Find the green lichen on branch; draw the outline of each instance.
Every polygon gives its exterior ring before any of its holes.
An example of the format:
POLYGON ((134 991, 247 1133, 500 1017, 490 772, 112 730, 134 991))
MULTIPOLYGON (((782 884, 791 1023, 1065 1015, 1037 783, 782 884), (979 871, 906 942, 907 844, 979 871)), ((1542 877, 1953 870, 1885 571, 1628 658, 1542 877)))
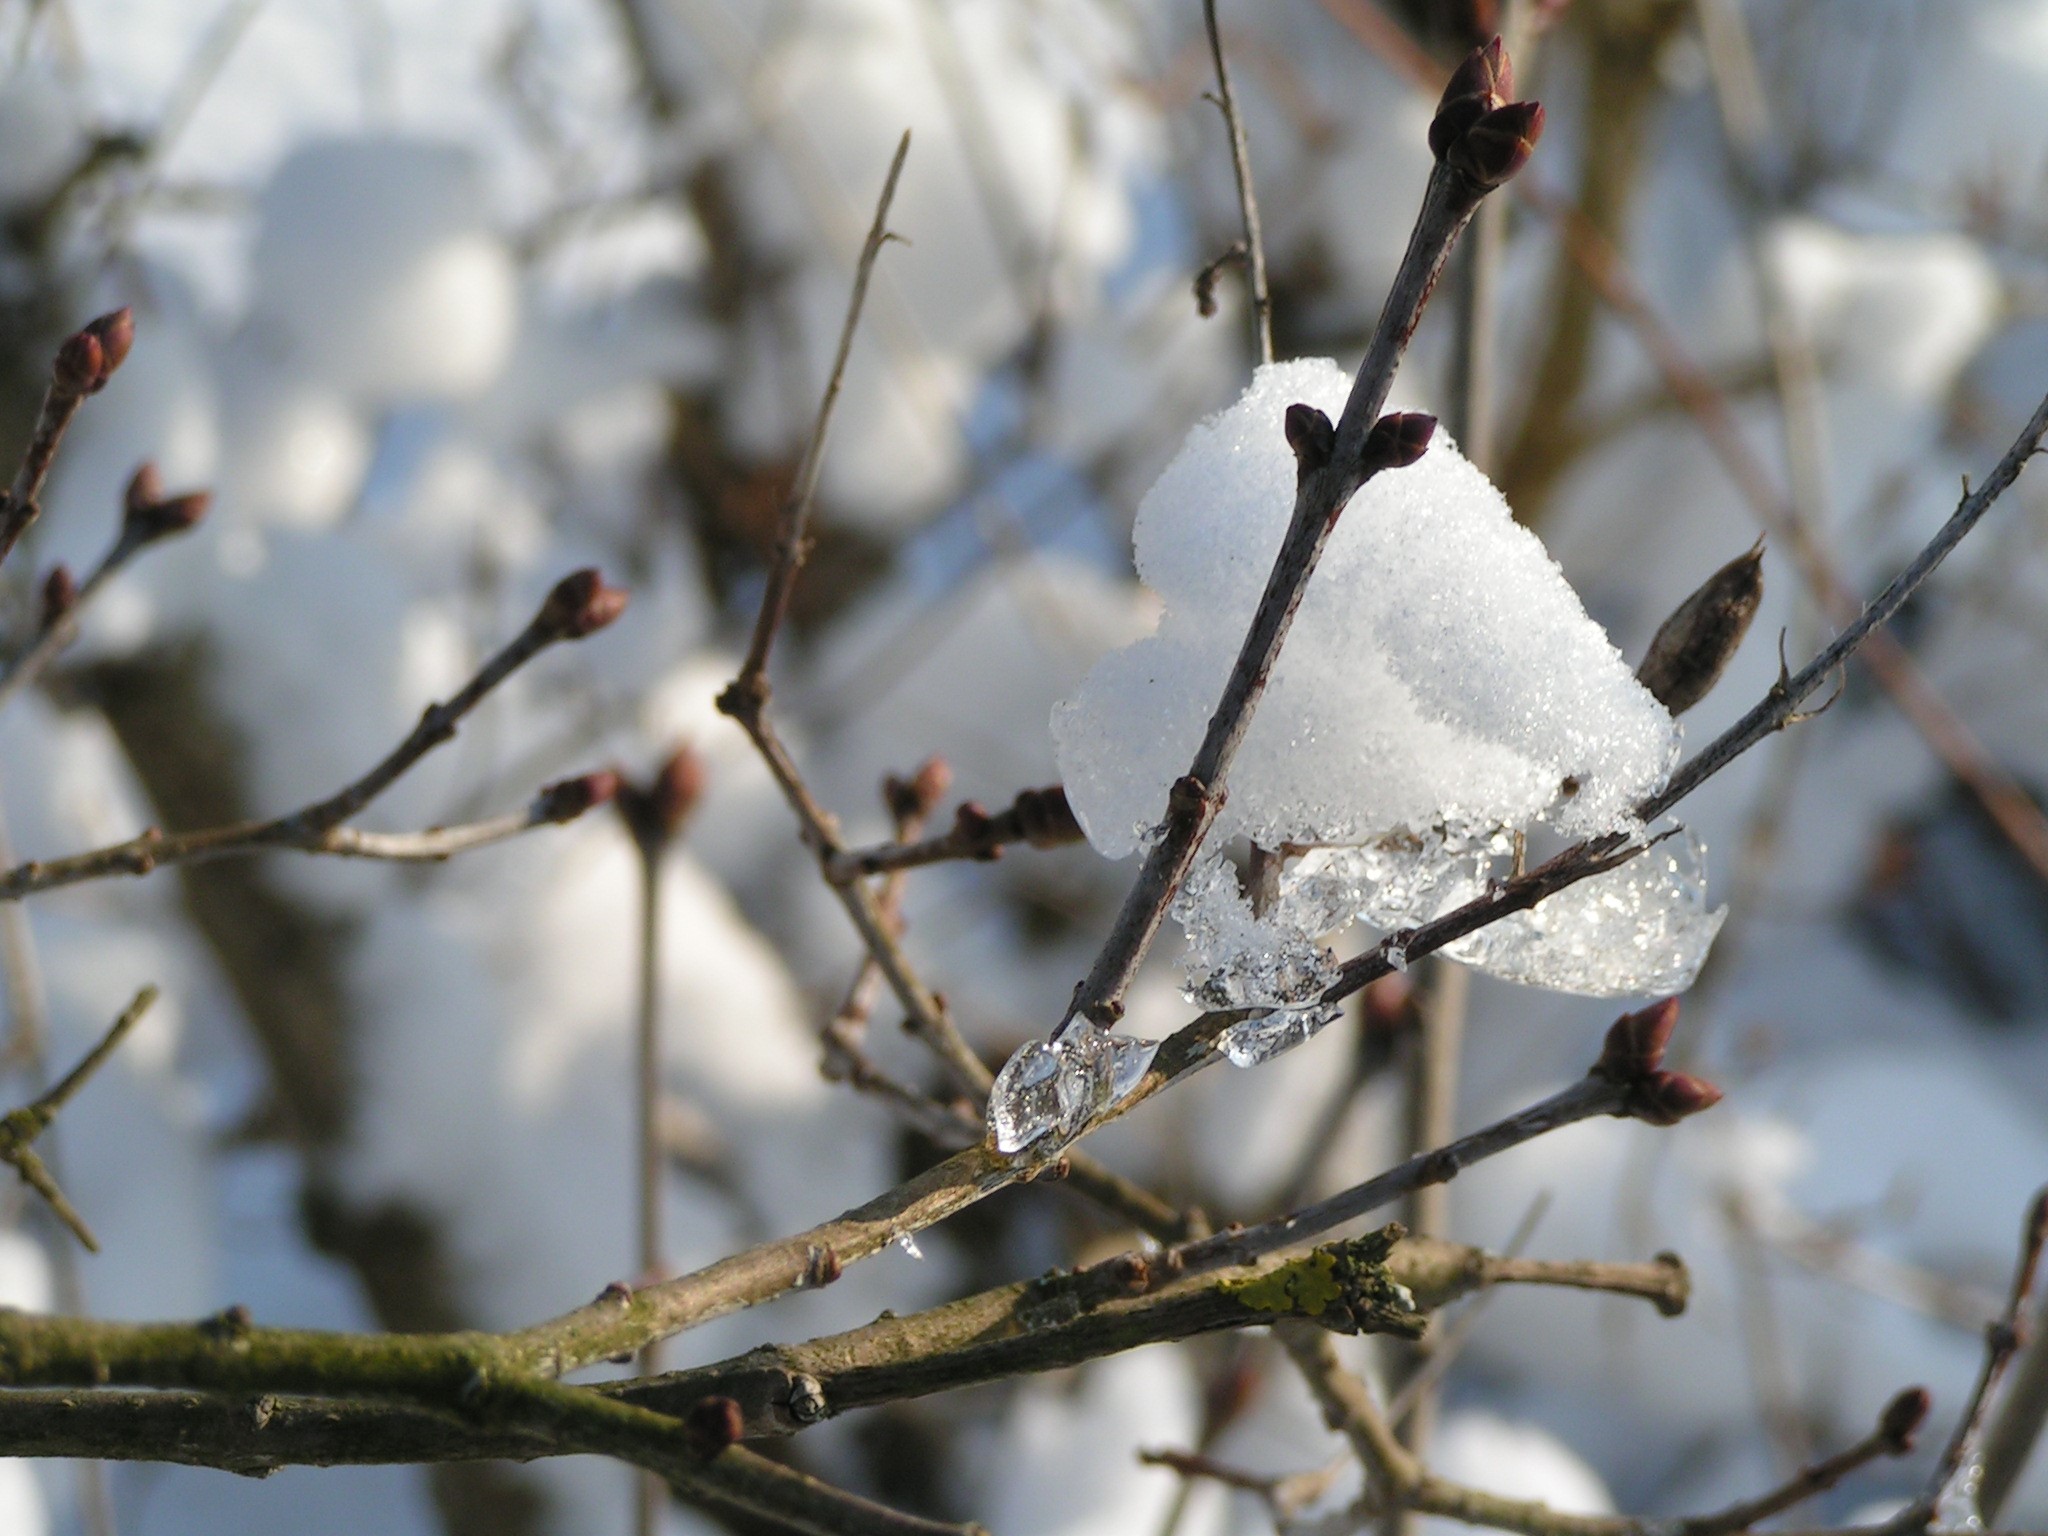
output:
POLYGON ((1320 1247, 1304 1256, 1244 1278, 1225 1279, 1217 1285, 1221 1294, 1248 1310, 1275 1320, 1285 1317, 1301 1318, 1342 1333, 1384 1333, 1418 1337, 1426 1326, 1411 1293, 1388 1270, 1387 1261, 1404 1232, 1398 1224, 1390 1224, 1373 1233, 1320 1247))

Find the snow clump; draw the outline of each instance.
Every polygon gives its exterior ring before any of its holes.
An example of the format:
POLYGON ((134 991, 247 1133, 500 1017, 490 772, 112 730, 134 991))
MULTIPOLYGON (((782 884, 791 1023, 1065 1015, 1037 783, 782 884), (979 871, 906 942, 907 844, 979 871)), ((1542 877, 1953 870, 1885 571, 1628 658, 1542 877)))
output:
MULTIPOLYGON (((1371 479, 1339 520, 1231 772, 1228 799, 1175 912, 1190 938, 1190 997, 1206 1006, 1282 1010, 1260 1024, 1277 1050, 1311 1034, 1327 1010, 1302 1010, 1332 975, 1319 940, 1358 919, 1389 930, 1421 923, 1478 894, 1512 866, 1516 834, 1541 827, 1571 839, 1639 827, 1630 809, 1665 781, 1678 754, 1678 724, 1643 688, 1534 535, 1516 523, 1500 492, 1440 433, 1418 464, 1371 479), (1254 914, 1222 854, 1233 838, 1294 852, 1269 910, 1254 914)), ((1302 400, 1338 417, 1351 382, 1333 361, 1312 359, 1263 368, 1238 403, 1195 429, 1141 505, 1135 531, 1137 570, 1165 604, 1158 632, 1104 659, 1052 718, 1069 799, 1096 849, 1123 858, 1151 842, 1172 781, 1187 769, 1222 690, 1290 517, 1296 469, 1281 427, 1286 407, 1302 400)), ((1706 908, 1700 849, 1670 843, 1454 950, 1462 959, 1517 981, 1600 996, 1676 989, 1691 982, 1721 917, 1706 908)), ((1274 1053, 1253 1039, 1228 1052, 1243 1065, 1274 1053)))

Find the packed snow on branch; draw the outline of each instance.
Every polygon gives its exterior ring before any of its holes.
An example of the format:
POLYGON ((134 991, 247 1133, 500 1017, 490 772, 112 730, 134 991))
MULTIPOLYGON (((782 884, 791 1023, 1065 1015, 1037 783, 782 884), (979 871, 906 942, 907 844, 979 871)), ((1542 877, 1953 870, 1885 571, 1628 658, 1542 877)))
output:
MULTIPOLYGON (((1390 933, 1422 923, 1486 890, 1533 835, 1577 838, 1621 829, 1648 838, 1630 808, 1664 782, 1678 754, 1678 725, 1638 682, 1535 537, 1516 523, 1499 492, 1441 433, 1419 464, 1372 479, 1340 519, 1229 778, 1227 803, 1175 910, 1188 939, 1189 997, 1205 1007, 1270 1010, 1223 1041, 1233 1060, 1249 1065, 1309 1036, 1331 1015, 1313 1002, 1335 974, 1326 940, 1357 921, 1390 933), (1275 901, 1256 913, 1226 853, 1243 842, 1288 854, 1275 901)), ((1338 416, 1350 381, 1330 360, 1306 360, 1263 369, 1237 404, 1194 430, 1140 507, 1135 531, 1138 572, 1165 603, 1158 632, 1106 658, 1052 718, 1069 796, 1095 848, 1114 858, 1142 850, 1156 834, 1171 782, 1188 767, 1221 692, 1290 516, 1296 470, 1281 428, 1286 406, 1302 400, 1338 416)), ((1586 995, 1619 996, 1682 989, 1695 975, 1722 916, 1705 904, 1702 848, 1690 837, 1671 837, 1628 864, 1454 946, 1455 957, 1512 980, 1586 995)))

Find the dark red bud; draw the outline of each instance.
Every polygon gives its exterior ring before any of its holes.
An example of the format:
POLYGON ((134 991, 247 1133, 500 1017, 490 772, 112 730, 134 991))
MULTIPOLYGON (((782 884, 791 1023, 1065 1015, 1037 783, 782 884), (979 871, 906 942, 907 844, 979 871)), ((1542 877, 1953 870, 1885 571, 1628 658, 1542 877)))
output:
POLYGON ((1439 99, 1439 109, 1461 100, 1493 98, 1489 105, 1496 105, 1512 96, 1511 74, 1504 82, 1503 74, 1508 68, 1503 42, 1496 37, 1485 45, 1472 49, 1460 62, 1451 74, 1439 99))
POLYGON ((617 771, 599 770, 548 785, 540 791, 532 812, 534 820, 565 824, 616 798, 623 781, 617 771))
POLYGON ((96 388, 103 387, 128 356, 134 340, 134 318, 132 308, 126 306, 96 318, 84 330, 96 339, 102 351, 102 363, 96 388))
POLYGON ((1413 983, 1406 973, 1390 973, 1367 984, 1362 999, 1363 1025, 1365 1033, 1389 1036, 1404 1034, 1418 1023, 1413 983))
POLYGON ((706 766, 701 756, 687 744, 676 748, 658 770, 647 792, 653 812, 667 838, 672 838, 679 832, 703 797, 707 779, 706 766))
POLYGON ((153 462, 144 461, 132 474, 124 492, 124 511, 131 516, 166 499, 160 476, 153 462))
POLYGON ((1299 473, 1308 474, 1320 469, 1328 462, 1334 448, 1335 429, 1326 415, 1314 406, 1295 403, 1287 408, 1284 420, 1285 437, 1296 457, 1299 473))
POLYGON ((926 759, 909 779, 890 774, 884 781, 883 798, 892 818, 899 823, 923 822, 933 815, 951 786, 953 774, 949 764, 943 757, 935 755, 926 759))
POLYGON ((1669 1126, 1711 1108, 1723 1099, 1722 1091, 1710 1082, 1684 1073, 1655 1071, 1640 1079, 1630 1096, 1625 1113, 1630 1117, 1658 1126, 1669 1126))
POLYGON ((80 398, 97 390, 104 368, 104 353, 98 339, 85 330, 70 336, 61 344, 52 366, 52 388, 56 393, 80 398))
POLYGON ((1528 161, 1542 133, 1545 115, 1540 103, 1530 101, 1504 105, 1486 113, 1461 134, 1443 153, 1444 162, 1482 190, 1491 190, 1509 181, 1528 161))
POLYGON ((146 466, 131 483, 123 524, 123 536, 133 545, 145 544, 189 531, 201 522, 210 506, 210 492, 198 491, 152 500, 139 500, 135 489, 146 471, 153 483, 155 473, 146 466))
POLYGON ((41 593, 41 628, 44 633, 52 630, 67 617, 78 603, 78 586, 68 567, 60 563, 51 568, 44 581, 41 593))
POLYGON ((1914 1386, 1901 1392, 1885 1407, 1879 1422, 1878 1435, 1891 1455, 1904 1455, 1912 1449, 1914 1438, 1931 1409, 1931 1396, 1925 1387, 1914 1386))
POLYGON ((744 1429, 744 1417, 740 1405, 730 1396, 715 1396, 701 1399, 683 1414, 683 1439, 690 1453, 708 1461, 741 1440, 744 1429))
POLYGON ((1424 413, 1391 413, 1380 418, 1368 433, 1363 451, 1364 464, 1368 472, 1405 467, 1417 462, 1427 451, 1437 425, 1436 418, 1424 413))
POLYGON ((1611 1026, 1605 1038, 1601 1055, 1592 1070, 1594 1074, 1615 1082, 1631 1082, 1658 1070, 1679 1016, 1679 1000, 1674 996, 1640 1011, 1623 1015, 1611 1026))
POLYGON ((561 579, 551 591, 536 618, 535 624, 552 639, 580 639, 605 628, 617 619, 627 606, 628 596, 624 590, 607 586, 596 568, 583 568, 561 579))

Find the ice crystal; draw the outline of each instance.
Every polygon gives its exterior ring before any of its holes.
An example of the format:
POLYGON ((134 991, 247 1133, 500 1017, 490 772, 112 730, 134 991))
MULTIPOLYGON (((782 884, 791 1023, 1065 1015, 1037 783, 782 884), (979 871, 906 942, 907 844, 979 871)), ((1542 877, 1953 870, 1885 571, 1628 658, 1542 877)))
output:
POLYGON ((993 1084, 987 1114, 999 1151, 1011 1155, 1051 1137, 1054 1148, 1070 1140, 1095 1119, 1131 1093, 1147 1073, 1159 1043, 1116 1034, 1073 1021, 1055 1040, 1029 1042, 1015 1051, 993 1084))
POLYGON ((1446 948, 1450 956, 1505 979, 1586 996, 1605 997, 1677 993, 1692 985, 1727 911, 1706 906, 1703 843, 1689 831, 1681 831, 1612 871, 1577 883, 1525 912, 1513 914, 1446 948))
POLYGON ((1187 935, 1187 994, 1191 1002, 1210 1009, 1275 1008, 1298 1003, 1316 995, 1337 978, 1336 963, 1284 898, 1269 915, 1255 914, 1233 868, 1220 858, 1199 863, 1177 898, 1172 911, 1187 935))
POLYGON ((1305 1042, 1340 1015, 1337 1005, 1312 1004, 1302 1007, 1276 1009, 1232 1025, 1217 1038, 1217 1047, 1235 1067, 1244 1068, 1257 1066, 1305 1042))

